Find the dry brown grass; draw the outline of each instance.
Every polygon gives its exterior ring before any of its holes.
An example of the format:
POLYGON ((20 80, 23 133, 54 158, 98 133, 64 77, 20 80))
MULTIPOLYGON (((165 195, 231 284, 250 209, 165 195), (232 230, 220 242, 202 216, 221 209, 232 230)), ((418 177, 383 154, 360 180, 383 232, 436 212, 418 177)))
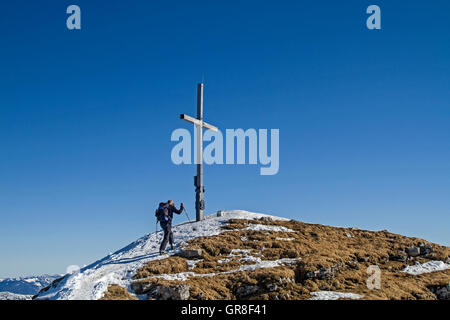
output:
POLYGON ((180 257, 172 256, 165 259, 155 260, 150 263, 148 263, 143 267, 139 269, 133 279, 140 279, 150 277, 154 275, 165 274, 177 273, 187 271, 188 267, 186 259, 180 257))
POLYGON ((115 285, 110 285, 104 295, 100 300, 137 300, 139 299, 135 296, 131 294, 124 288, 118 285, 113 284, 115 285))
POLYGON ((201 248, 204 253, 204 259, 196 264, 195 268, 189 270, 185 258, 172 257, 147 263, 135 276, 136 281, 166 285, 189 284, 192 299, 307 299, 311 297, 310 292, 324 290, 359 293, 366 299, 436 299, 428 288, 433 285, 448 284, 450 280, 450 270, 414 276, 398 272, 405 267, 405 263, 389 260, 391 256, 419 242, 433 245, 433 252, 429 256, 414 259, 421 263, 431 260, 447 260, 450 255, 450 248, 430 243, 421 239, 407 237, 385 231, 368 231, 346 228, 339 228, 293 221, 270 221, 232 220, 223 228, 230 231, 214 236, 197 238, 188 242, 189 248, 201 248), (274 268, 224 274, 219 273, 236 269, 239 265, 251 263, 239 261, 239 257, 228 257, 233 249, 250 249, 250 255, 267 260, 273 260, 283 258, 298 258, 301 262, 296 266, 282 266, 274 268), (366 270, 369 265, 377 265, 381 268, 382 290, 368 290, 366 284, 368 276, 366 270), (212 277, 194 276, 183 282, 157 279, 151 277, 164 273, 175 273, 191 271, 197 274, 217 273, 212 277), (297 232, 274 232, 243 230, 250 223, 284 226, 297 232), (304 276, 307 272, 336 266, 334 278, 329 279, 308 279, 304 276), (238 287, 257 285, 259 290, 245 297, 238 292, 238 287), (277 240, 276 238, 295 238, 291 241, 277 240), (224 258, 232 259, 228 262, 218 263, 224 258))

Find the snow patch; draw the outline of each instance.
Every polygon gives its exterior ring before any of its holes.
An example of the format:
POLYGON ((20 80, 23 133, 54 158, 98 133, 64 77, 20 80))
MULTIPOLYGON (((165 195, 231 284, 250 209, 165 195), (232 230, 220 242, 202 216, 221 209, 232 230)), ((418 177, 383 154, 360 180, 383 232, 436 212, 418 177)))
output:
POLYGON ((195 260, 186 260, 188 267, 188 269, 193 269, 195 268, 197 263, 204 261, 204 259, 197 259, 195 260))
POLYGON ((233 259, 225 258, 224 259, 220 259, 216 262, 219 263, 220 263, 220 264, 229 262, 233 259))
POLYGON ((296 239, 294 238, 281 238, 277 237, 276 240, 279 241, 292 241, 296 239))
POLYGON ((281 232, 295 232, 294 230, 287 228, 283 226, 270 225, 256 224, 252 224, 242 230, 261 231, 281 232))
POLYGON ((180 281, 185 281, 189 279, 187 278, 194 277, 211 277, 216 275, 215 273, 201 274, 197 274, 193 272, 181 272, 183 273, 169 274, 164 274, 152 277, 153 278, 159 278, 164 280, 173 281, 175 280, 180 281))
MULTIPOLYGON (((237 260, 237 261, 242 262, 248 262, 259 263, 262 261, 261 258, 250 255, 251 249, 232 249, 232 250, 228 256, 229 257, 231 258, 236 257, 242 257, 237 260)), ((230 261, 231 259, 227 260, 230 261)), ((259 255, 261 254, 259 253, 258 253, 259 255)))
POLYGON ((309 293, 315 297, 308 299, 311 300, 337 300, 342 298, 351 299, 360 299, 364 296, 358 294, 352 293, 347 293, 331 291, 319 291, 309 293))
POLYGON ((248 256, 243 257, 237 260, 240 262, 248 262, 259 263, 263 260, 260 259, 262 258, 256 257, 250 255, 248 256))
POLYGON ((229 257, 245 256, 247 255, 252 251, 249 249, 232 249, 232 250, 229 255, 229 257))
POLYGON ((447 270, 445 269, 450 269, 450 264, 448 264, 442 261, 430 261, 422 264, 418 263, 412 266, 408 266, 403 270, 401 271, 412 275, 419 275, 421 274, 433 272, 447 270))
POLYGON ((237 269, 225 272, 224 273, 224 274, 237 272, 246 271, 253 271, 259 269, 270 268, 274 268, 284 264, 295 264, 300 259, 296 258, 281 258, 283 259, 273 260, 261 260, 258 262, 254 264, 250 265, 242 265, 237 269))

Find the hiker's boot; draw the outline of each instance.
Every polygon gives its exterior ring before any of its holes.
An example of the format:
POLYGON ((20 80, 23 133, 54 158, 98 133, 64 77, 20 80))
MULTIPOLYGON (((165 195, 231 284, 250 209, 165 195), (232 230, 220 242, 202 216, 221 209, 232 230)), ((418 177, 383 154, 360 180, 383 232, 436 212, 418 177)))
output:
POLYGON ((173 244, 170 244, 171 248, 171 250, 174 250, 174 248, 173 244))

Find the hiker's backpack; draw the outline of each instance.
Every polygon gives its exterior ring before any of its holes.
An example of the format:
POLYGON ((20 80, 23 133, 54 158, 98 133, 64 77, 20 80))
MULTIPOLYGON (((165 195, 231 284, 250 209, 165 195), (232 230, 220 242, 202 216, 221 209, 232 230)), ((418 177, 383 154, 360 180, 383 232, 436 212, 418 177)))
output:
POLYGON ((169 217, 169 212, 168 207, 170 206, 166 203, 160 203, 158 208, 155 212, 155 215, 157 219, 159 222, 163 222, 168 221, 169 217))

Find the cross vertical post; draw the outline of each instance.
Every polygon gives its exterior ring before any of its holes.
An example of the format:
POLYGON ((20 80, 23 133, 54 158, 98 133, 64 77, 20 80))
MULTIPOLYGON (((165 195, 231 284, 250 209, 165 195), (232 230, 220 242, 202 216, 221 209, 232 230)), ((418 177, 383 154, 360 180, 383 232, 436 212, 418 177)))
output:
MULTIPOLYGON (((196 201, 195 205, 196 209, 196 220, 200 221, 204 219, 204 197, 203 174, 203 156, 202 158, 203 150, 203 146, 202 142, 203 138, 203 124, 199 125, 196 125, 197 135, 197 163, 197 173, 195 186, 196 188, 196 201)), ((203 122, 203 83, 197 84, 197 120, 200 120, 200 122, 203 122)))
POLYGON ((204 84, 200 82, 197 86, 197 118, 191 117, 185 114, 181 114, 180 118, 195 125, 195 144, 196 148, 195 153, 195 162, 197 166, 197 174, 194 178, 194 182, 196 194, 195 209, 196 207, 196 221, 200 221, 204 219, 204 211, 205 207, 204 194, 205 191, 203 183, 203 128, 217 132, 218 128, 207 123, 203 121, 203 92, 204 84))

